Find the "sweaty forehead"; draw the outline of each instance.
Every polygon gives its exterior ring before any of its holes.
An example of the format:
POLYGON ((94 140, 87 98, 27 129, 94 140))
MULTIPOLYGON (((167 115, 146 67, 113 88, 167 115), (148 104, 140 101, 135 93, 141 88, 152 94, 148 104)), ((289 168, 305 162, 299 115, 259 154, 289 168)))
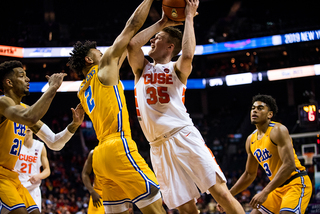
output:
POLYGON ((156 34, 156 36, 161 37, 167 37, 167 33, 163 31, 160 31, 160 32, 156 34))
POLYGON ((255 101, 252 106, 258 107, 259 106, 264 106, 262 107, 267 106, 267 104, 261 101, 255 101))
POLYGON ((19 67, 15 68, 13 70, 16 75, 22 74, 26 73, 23 68, 19 67))

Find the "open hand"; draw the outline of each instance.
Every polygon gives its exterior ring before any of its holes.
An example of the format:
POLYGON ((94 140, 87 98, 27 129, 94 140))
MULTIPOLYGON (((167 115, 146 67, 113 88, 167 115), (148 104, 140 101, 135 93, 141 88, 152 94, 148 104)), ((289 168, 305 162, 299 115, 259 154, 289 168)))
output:
POLYGON ((81 104, 79 103, 74 110, 74 108, 71 108, 72 113, 73 117, 73 123, 76 125, 80 126, 82 123, 84 119, 84 110, 81 104))
POLYGON ((63 81, 63 78, 68 75, 65 73, 55 73, 50 76, 46 75, 47 81, 48 79, 49 87, 52 87, 56 89, 57 91, 58 89, 61 85, 63 81))

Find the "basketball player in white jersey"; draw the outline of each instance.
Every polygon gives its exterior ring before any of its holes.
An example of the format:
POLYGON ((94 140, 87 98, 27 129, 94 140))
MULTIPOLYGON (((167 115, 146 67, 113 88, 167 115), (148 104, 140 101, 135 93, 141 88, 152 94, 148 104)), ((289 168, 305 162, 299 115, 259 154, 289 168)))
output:
POLYGON ((32 197, 36 203, 41 213, 41 208, 42 200, 40 186, 43 179, 47 178, 50 174, 50 169, 49 162, 47 156, 47 152, 43 142, 39 141, 40 140, 33 139, 33 132, 27 127, 24 143, 21 150, 17 163, 16 161, 15 169, 19 174, 19 179, 24 187, 26 187, 32 197), (39 170, 42 165, 42 171, 39 170))
POLYGON ((179 29, 170 26, 180 25, 183 23, 170 21, 165 15, 156 23, 133 37, 128 47, 128 60, 135 76, 135 92, 137 116, 145 136, 150 143, 151 149, 150 153, 152 164, 159 182, 164 201, 170 209, 177 208, 180 214, 199 213, 194 200, 200 196, 198 188, 203 192, 209 191, 217 202, 225 205, 227 213, 238 214, 245 213, 241 205, 230 193, 226 185, 226 179, 211 152, 206 145, 200 133, 195 127, 184 105, 185 93, 187 80, 192 70, 192 62, 196 46, 193 20, 199 4, 199 0, 186 0, 184 31, 183 36, 179 29), (153 60, 153 64, 144 58, 144 54, 141 48, 154 35, 156 36, 150 40, 151 48, 149 55, 153 60), (171 61, 182 49, 182 54, 175 63, 171 61))

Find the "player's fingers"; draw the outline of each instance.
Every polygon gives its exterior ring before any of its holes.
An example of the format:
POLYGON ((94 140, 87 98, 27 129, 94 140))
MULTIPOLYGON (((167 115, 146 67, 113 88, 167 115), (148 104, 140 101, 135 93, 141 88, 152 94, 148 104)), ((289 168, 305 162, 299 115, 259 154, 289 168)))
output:
POLYGON ((66 74, 68 73, 59 73, 59 75, 63 77, 68 75, 66 74))

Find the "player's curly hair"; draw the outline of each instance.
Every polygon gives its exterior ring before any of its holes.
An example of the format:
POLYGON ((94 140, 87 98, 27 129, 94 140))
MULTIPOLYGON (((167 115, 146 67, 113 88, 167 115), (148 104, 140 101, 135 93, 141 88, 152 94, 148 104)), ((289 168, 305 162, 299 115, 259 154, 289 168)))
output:
POLYGON ((86 41, 83 43, 79 41, 77 41, 74 45, 74 49, 73 49, 71 54, 70 52, 71 57, 69 57, 69 59, 68 64, 70 68, 79 74, 82 75, 82 71, 85 66, 85 58, 87 55, 90 49, 96 49, 97 46, 96 41, 86 41))
POLYGON ((182 32, 177 28, 173 27, 169 26, 171 27, 167 27, 162 30, 163 31, 169 34, 169 38, 168 41, 169 43, 173 43, 175 47, 173 51, 173 57, 177 55, 178 55, 182 48, 182 32))
POLYGON ((20 67, 23 68, 23 66, 21 62, 16 60, 12 60, 10 61, 6 61, 0 64, 0 90, 2 91, 4 90, 3 83, 4 79, 14 72, 13 69, 16 68, 20 67))
POLYGON ((257 101, 262 101, 260 102, 266 103, 267 107, 268 105, 269 110, 273 112, 273 116, 275 116, 278 112, 278 108, 276 102, 276 101, 272 96, 268 95, 258 94, 259 95, 255 95, 252 100, 252 104, 257 101))

